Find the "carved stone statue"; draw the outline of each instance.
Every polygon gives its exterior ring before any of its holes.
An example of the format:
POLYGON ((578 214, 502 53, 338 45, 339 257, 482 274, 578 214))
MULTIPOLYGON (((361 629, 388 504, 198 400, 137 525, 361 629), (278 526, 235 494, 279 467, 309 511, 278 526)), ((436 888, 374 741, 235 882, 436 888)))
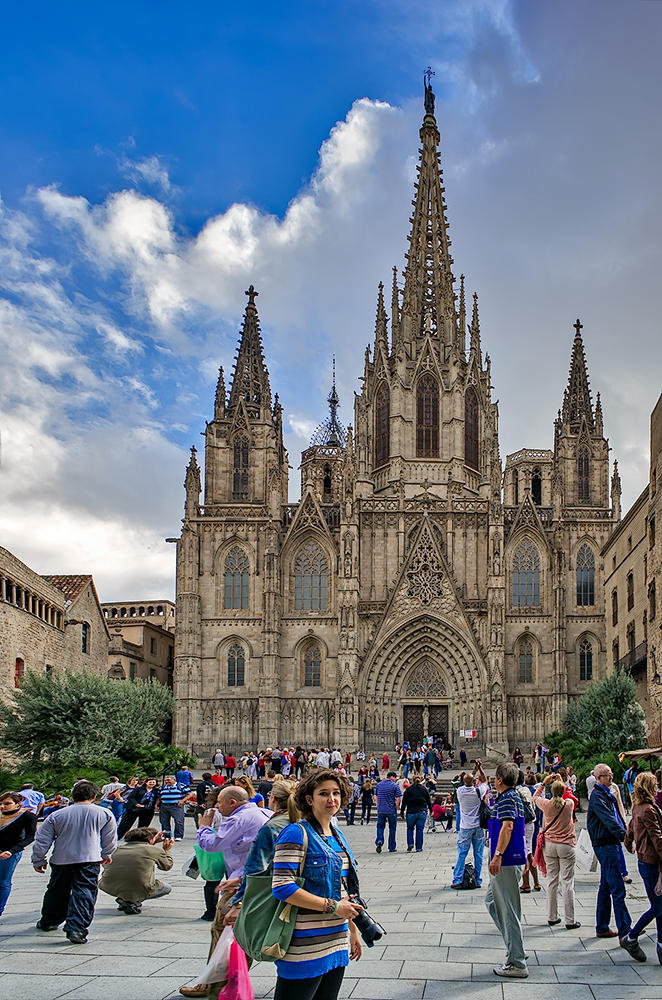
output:
POLYGON ((434 116, 435 110, 435 96, 430 85, 427 80, 424 81, 425 89, 425 110, 426 114, 434 116))

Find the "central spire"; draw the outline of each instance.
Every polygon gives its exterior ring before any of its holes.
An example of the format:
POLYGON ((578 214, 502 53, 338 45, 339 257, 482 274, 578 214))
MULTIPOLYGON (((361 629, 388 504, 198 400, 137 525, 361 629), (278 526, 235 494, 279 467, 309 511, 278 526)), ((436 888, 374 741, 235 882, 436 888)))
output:
POLYGON ((581 331, 583 326, 578 318, 574 325, 575 333, 572 351, 568 384, 564 397, 562 413, 563 421, 568 424, 572 433, 577 433, 580 428, 582 417, 586 419, 588 429, 593 432, 595 428, 594 423, 594 416, 582 336, 581 331))
POLYGON ((429 80, 432 73, 426 71, 425 88, 425 114, 420 132, 421 145, 411 223, 405 280, 403 309, 404 333, 403 339, 413 344, 427 332, 442 345, 451 346, 457 343, 457 318, 453 285, 452 262, 442 175, 439 150, 440 135, 434 114, 434 95, 429 80))

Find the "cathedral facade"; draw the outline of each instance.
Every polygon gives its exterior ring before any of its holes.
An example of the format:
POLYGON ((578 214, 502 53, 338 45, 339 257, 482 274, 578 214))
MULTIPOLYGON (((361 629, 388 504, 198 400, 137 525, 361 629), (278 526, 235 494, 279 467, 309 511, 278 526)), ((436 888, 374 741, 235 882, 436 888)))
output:
POLYGON ((612 479, 599 395, 592 400, 579 320, 572 340, 569 378, 551 434, 552 449, 522 449, 501 461, 489 358, 483 352, 476 294, 467 315, 463 275, 456 295, 433 97, 428 87, 403 288, 394 267, 389 318, 379 284, 373 348, 367 350, 352 430, 338 423, 335 384, 329 397, 329 415, 301 457, 301 501, 288 503, 288 458, 283 444, 281 404, 272 393, 262 345, 255 291, 251 285, 229 390, 220 370, 213 415, 205 430, 204 492, 195 448, 186 473, 185 517, 177 546, 177 627, 175 649, 175 742, 202 755, 219 745, 238 750, 281 743, 375 748, 432 733, 457 743, 462 730, 476 730, 476 744, 503 752, 517 743, 529 744, 558 726, 568 703, 606 670, 602 545, 620 517, 620 484, 616 467, 612 479))

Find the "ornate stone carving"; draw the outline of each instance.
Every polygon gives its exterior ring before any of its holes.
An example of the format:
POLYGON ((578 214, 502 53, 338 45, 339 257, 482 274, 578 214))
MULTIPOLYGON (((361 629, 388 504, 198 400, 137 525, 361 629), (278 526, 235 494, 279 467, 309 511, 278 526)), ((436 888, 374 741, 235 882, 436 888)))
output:
POLYGON ((411 559, 407 573, 408 587, 406 595, 417 600, 422 606, 428 606, 433 600, 442 596, 443 590, 443 568, 434 542, 430 530, 426 527, 421 534, 411 559))
POLYGON ((425 660, 409 675, 403 696, 427 699, 432 698, 446 697, 447 693, 446 685, 441 673, 435 665, 429 660, 425 660))

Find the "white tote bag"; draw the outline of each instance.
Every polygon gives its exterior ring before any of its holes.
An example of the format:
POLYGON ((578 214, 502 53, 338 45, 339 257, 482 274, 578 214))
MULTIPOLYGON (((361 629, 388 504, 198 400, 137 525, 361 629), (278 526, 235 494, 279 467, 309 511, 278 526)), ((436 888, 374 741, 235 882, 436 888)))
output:
POLYGON ((597 870, 597 861, 587 829, 582 829, 577 840, 575 856, 575 863, 577 867, 586 873, 597 870))

